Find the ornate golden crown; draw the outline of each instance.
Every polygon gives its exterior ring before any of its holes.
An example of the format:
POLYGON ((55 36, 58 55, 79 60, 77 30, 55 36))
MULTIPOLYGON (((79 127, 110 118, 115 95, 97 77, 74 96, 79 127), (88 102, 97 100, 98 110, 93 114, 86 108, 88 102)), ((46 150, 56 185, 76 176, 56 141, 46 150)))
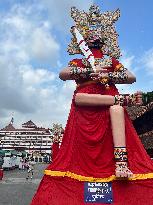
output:
MULTIPOLYGON (((103 13, 100 13, 99 7, 95 5, 92 5, 89 9, 89 14, 84 11, 79 11, 76 7, 72 7, 71 10, 71 16, 75 22, 75 26, 83 36, 87 43, 89 39, 99 39, 102 44, 101 49, 104 54, 117 59, 121 56, 121 53, 118 44, 118 35, 115 29, 114 23, 117 21, 120 16, 120 10, 118 9, 112 12, 108 11, 103 13)), ((77 43, 76 38, 73 32, 73 29, 70 30, 73 36, 71 40, 71 42, 68 46, 68 51, 70 55, 77 54, 82 54, 77 43)))

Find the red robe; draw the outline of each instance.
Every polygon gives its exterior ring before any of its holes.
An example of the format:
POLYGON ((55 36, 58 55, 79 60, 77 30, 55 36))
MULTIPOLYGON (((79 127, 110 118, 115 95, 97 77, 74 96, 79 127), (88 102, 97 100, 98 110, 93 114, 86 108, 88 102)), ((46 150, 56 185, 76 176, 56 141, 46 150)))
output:
POLYGON ((59 142, 53 142, 52 149, 52 161, 55 159, 59 151, 59 142))
MULTIPOLYGON (((115 176, 115 163, 113 151, 113 141, 109 110, 109 106, 94 107, 80 106, 76 106, 73 98, 70 112, 63 138, 62 144, 57 156, 53 163, 49 165, 45 172, 45 174, 33 199, 31 205, 82 205, 89 204, 84 202, 84 182, 108 182, 112 181, 114 205, 153 205, 153 163, 142 145, 138 136, 125 109, 125 124, 126 140, 128 155, 128 161, 130 170, 134 173, 134 177, 132 179, 124 180, 117 180, 115 176)), ((100 83, 91 83, 78 87, 74 93, 74 94, 79 93, 99 94, 106 95, 115 95, 119 93, 114 84, 108 90, 100 83)), ((83 66, 81 60, 76 60, 78 66, 83 66)), ((94 53, 95 57, 99 57, 100 53, 94 53)), ((94 205, 103 203, 91 203, 94 205)), ((114 69, 113 64, 111 69, 114 69)))

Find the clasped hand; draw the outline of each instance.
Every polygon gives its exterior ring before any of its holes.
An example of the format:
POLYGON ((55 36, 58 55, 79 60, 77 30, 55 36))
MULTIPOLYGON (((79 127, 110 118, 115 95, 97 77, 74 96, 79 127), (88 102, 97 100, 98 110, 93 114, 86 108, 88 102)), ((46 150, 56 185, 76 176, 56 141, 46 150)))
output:
POLYGON ((102 78, 108 78, 108 72, 107 68, 109 67, 101 67, 100 65, 96 65, 95 68, 95 72, 92 72, 90 75, 90 77, 94 80, 98 80, 102 78))

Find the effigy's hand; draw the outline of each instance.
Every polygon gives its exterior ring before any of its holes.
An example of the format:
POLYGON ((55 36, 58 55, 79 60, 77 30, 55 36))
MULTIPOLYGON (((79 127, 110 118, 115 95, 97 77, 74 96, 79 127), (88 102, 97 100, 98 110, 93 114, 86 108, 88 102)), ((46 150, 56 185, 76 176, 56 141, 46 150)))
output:
POLYGON ((95 71, 91 73, 90 72, 90 77, 94 80, 103 78, 107 78, 108 76, 108 72, 107 74, 108 70, 107 72, 107 67, 101 67, 100 65, 96 65, 98 66, 95 66, 95 71))
POLYGON ((97 65, 96 64, 94 73, 106 73, 108 68, 109 67, 103 67, 99 65, 97 65))
POLYGON ((108 73, 93 73, 91 74, 90 75, 91 79, 94 80, 107 79, 108 79, 108 73))

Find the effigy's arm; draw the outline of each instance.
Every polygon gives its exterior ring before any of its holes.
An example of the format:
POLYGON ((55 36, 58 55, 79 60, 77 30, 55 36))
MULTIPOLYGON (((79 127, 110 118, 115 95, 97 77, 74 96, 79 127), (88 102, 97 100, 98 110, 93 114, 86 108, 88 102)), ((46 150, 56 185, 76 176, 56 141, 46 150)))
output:
POLYGON ((73 59, 73 60, 69 62, 68 67, 64 68, 59 74, 59 78, 62 80, 66 81, 67 80, 71 80, 88 79, 99 80, 101 83, 106 85, 111 83, 116 84, 131 84, 135 82, 136 82, 136 77, 115 58, 112 58, 111 60, 112 62, 110 66, 107 66, 109 65, 102 63, 101 65, 101 62, 96 65, 94 69, 91 67, 89 63, 88 63, 85 65, 82 63, 83 61, 79 59, 73 59), (109 69, 111 69, 110 71, 109 73, 109 69))
POLYGON ((74 72, 74 68, 72 67, 68 67, 63 69, 59 74, 59 78, 64 81, 69 80, 75 80, 80 77, 80 75, 83 75, 84 78, 89 78, 89 76, 95 78, 93 79, 107 78, 112 82, 115 84, 131 84, 135 82, 136 82, 136 77, 127 69, 122 70, 124 71, 116 71, 107 73, 105 68, 99 68, 97 65, 97 72, 92 72, 91 68, 89 68, 83 69, 83 72, 81 74, 81 67, 80 70, 80 74, 78 74, 76 71, 76 74, 72 73, 72 69, 74 72))
POLYGON ((97 72, 92 72, 90 75, 90 77, 94 80, 98 79, 99 81, 103 83, 104 80, 105 82, 105 78, 109 83, 118 84, 131 84, 135 82, 136 82, 136 78, 129 70, 124 68, 122 71, 118 71, 108 72, 107 73, 105 69, 98 67, 97 68, 97 72))
POLYGON ((74 80, 72 74, 71 76, 71 72, 70 67, 66 67, 68 68, 64 68, 64 69, 60 71, 59 76, 60 79, 64 81, 69 80, 74 80))
MULTIPOLYGON (((89 78, 91 79, 90 74, 93 72, 95 72, 91 67, 87 67, 85 68, 77 66, 68 66, 68 67, 63 69, 59 74, 59 78, 64 81, 69 80, 77 80, 82 78, 86 79, 90 79, 89 78)), ((106 71, 105 67, 104 69, 103 67, 103 72, 104 70, 106 71)), ((95 71, 96 69, 97 65, 96 67, 95 65, 95 71)))
POLYGON ((135 82, 136 82, 136 76, 131 72, 127 69, 125 72, 126 73, 128 77, 126 81, 127 84, 131 84, 135 82))
POLYGON ((136 82, 136 77, 133 75, 134 74, 127 69, 122 70, 124 71, 119 71, 109 72, 108 75, 109 80, 115 84, 131 84, 135 82, 136 82))
POLYGON ((64 81, 69 80, 77 80, 81 78, 87 79, 91 76, 89 75, 92 71, 93 73, 92 68, 88 68, 74 67, 68 67, 64 69, 59 73, 59 78, 64 81))

